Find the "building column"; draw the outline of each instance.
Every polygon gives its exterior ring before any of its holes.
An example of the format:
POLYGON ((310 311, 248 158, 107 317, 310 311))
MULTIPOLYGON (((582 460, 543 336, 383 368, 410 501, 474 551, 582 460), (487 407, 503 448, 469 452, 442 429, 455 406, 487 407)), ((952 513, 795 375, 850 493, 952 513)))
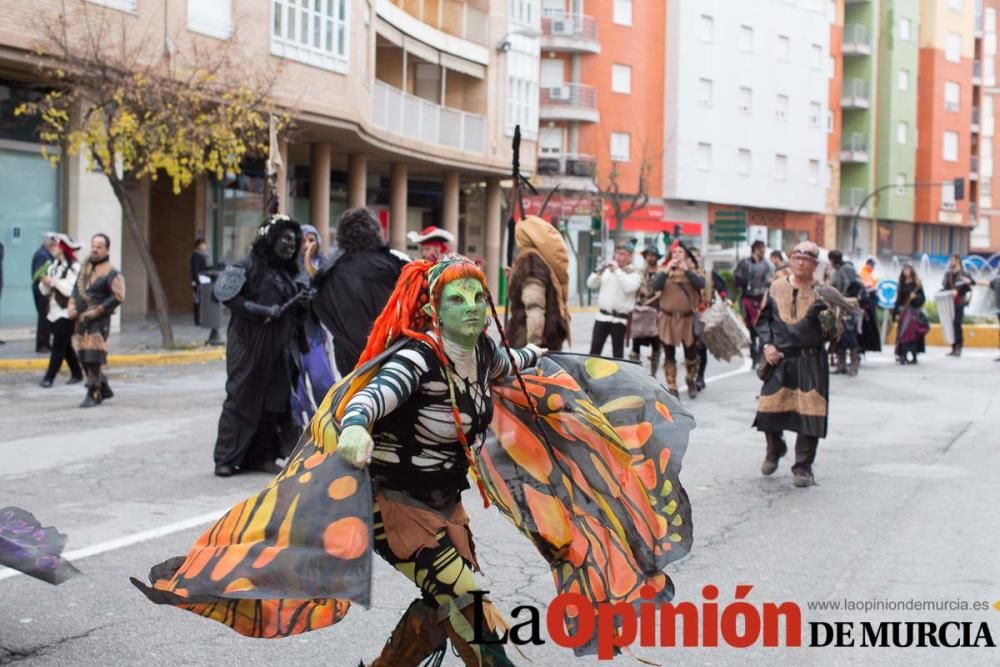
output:
POLYGON ((457 171, 446 171, 443 176, 442 193, 442 225, 444 229, 452 234, 456 241, 452 250, 457 253, 462 249, 458 247, 459 238, 460 188, 460 179, 457 171))
POLYGON ((367 155, 356 153, 349 156, 348 169, 348 207, 353 208, 364 207, 367 203, 367 155))
POLYGON ((310 145, 310 223, 318 229, 320 246, 325 251, 329 244, 330 190, 331 144, 323 142, 315 142, 310 145))
POLYGON ((499 295, 499 278, 504 266, 505 258, 502 257, 501 209, 502 205, 502 196, 499 178, 487 178, 486 195, 486 219, 484 235, 486 272, 490 291, 493 295, 499 295))
POLYGON ((406 250, 407 212, 407 204, 408 190, 407 186, 408 168, 405 163, 393 163, 391 167, 390 186, 389 244, 391 248, 402 251, 406 250))
POLYGON ((281 165, 277 174, 276 193, 279 199, 278 212, 287 214, 288 210, 288 140, 282 136, 278 136, 278 146, 281 159, 281 165))

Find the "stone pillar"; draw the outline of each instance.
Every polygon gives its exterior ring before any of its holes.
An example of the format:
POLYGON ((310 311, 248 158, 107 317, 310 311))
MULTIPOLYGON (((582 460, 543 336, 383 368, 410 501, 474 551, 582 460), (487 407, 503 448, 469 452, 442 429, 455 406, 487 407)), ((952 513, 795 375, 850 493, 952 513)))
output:
POLYGON ((276 192, 279 198, 279 213, 287 214, 289 209, 288 192, 288 139, 279 136, 278 141, 279 153, 281 157, 282 167, 278 170, 277 177, 276 192))
POLYGON ((391 247, 404 252, 406 248, 407 214, 407 204, 408 190, 407 186, 408 168, 405 163, 393 163, 391 167, 390 184, 389 242, 391 247))
POLYGON ((348 208, 364 207, 367 203, 366 191, 367 187, 367 155, 356 153, 349 156, 348 171, 348 208))
POLYGON ((501 218, 502 196, 499 178, 493 177, 487 179, 486 196, 486 218, 484 236, 486 271, 490 291, 494 295, 499 294, 499 279, 505 259, 502 254, 501 244, 502 240, 502 223, 501 218))
POLYGON ((452 252, 460 252, 464 249, 459 247, 459 240, 460 186, 459 175, 457 171, 447 171, 443 173, 442 196, 442 227, 453 234, 456 239, 452 252))
POLYGON ((320 244, 324 251, 329 247, 330 189, 331 144, 323 142, 310 143, 310 223, 318 229, 320 244))

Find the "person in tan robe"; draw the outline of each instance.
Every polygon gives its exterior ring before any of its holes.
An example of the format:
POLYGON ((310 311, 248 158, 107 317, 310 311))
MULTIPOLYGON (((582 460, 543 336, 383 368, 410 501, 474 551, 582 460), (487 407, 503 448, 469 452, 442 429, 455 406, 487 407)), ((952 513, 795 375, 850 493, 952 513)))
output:
POLYGON ((536 216, 529 216, 517 223, 515 234, 518 255, 510 271, 508 286, 510 317, 506 332, 510 346, 523 347, 530 343, 552 351, 559 351, 570 339, 570 316, 567 303, 569 286, 569 257, 564 241, 555 226, 536 216))
POLYGON ((660 292, 658 324, 659 337, 663 347, 664 367, 667 389, 675 396, 679 395, 677 384, 676 348, 683 344, 688 392, 690 398, 695 398, 699 392, 697 382, 699 363, 695 331, 695 321, 702 303, 702 292, 706 283, 703 271, 679 242, 675 240, 670 250, 670 258, 659 273, 652 280, 652 290, 660 292))

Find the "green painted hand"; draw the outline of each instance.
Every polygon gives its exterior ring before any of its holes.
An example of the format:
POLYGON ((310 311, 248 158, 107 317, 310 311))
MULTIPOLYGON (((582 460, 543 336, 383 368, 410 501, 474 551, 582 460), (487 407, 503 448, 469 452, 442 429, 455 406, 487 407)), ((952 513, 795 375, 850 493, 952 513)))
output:
POLYGON ((370 461, 374 443, 367 429, 363 426, 353 425, 344 429, 338 439, 336 452, 354 466, 363 469, 370 461))

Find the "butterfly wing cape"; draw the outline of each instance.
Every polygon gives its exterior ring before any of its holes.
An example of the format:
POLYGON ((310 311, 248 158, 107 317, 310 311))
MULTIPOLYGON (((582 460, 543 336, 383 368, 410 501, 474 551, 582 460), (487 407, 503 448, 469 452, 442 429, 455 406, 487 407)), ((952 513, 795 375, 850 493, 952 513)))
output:
POLYGON ((71 563, 61 556, 68 537, 52 527, 44 527, 31 513, 16 507, 0 508, 0 564, 51 584, 58 585, 80 572, 71 563))
MULTIPOLYGON (((557 592, 580 592, 595 601, 637 601, 641 585, 652 585, 659 599, 670 599, 674 588, 662 568, 689 551, 691 540, 690 506, 677 475, 694 419, 638 366, 592 357, 555 354, 524 375, 528 391, 537 404, 545 437, 540 436, 514 378, 494 388, 496 438, 479 450, 477 470, 493 503, 531 540, 553 571, 557 592)), ((333 454, 346 397, 367 383, 398 345, 338 382, 319 409, 307 433, 282 472, 262 492, 237 505, 199 538, 186 557, 171 559, 151 569, 149 586, 132 580, 154 603, 174 605, 223 623, 242 634, 255 637, 284 637, 331 625, 344 618, 352 601, 367 606, 370 598, 372 549, 372 502, 369 476, 333 454)))
MULTIPOLYGON (((489 443, 477 456, 479 472, 499 508, 535 546, 551 567, 557 593, 580 593, 594 602, 638 602, 642 586, 651 586, 655 594, 642 599, 661 603, 673 598, 673 586, 663 567, 689 553, 692 540, 691 507, 678 476, 694 418, 638 365, 584 355, 554 354, 543 359, 534 372, 523 375, 530 396, 535 400, 545 438, 532 425, 524 394, 511 385, 495 388, 494 442, 489 443)), ((567 630, 575 631, 574 618, 566 617, 567 630)))

